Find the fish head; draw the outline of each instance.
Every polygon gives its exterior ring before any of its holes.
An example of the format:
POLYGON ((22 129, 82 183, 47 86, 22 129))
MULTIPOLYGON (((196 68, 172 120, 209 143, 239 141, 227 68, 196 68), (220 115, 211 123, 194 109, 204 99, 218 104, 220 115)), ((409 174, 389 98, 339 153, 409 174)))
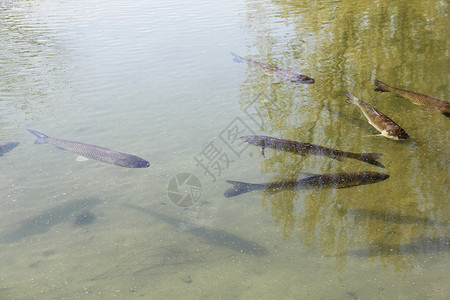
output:
POLYGON ((141 159, 135 163, 134 166, 136 168, 146 168, 150 166, 150 163, 148 161, 141 159))
POLYGON ((383 181, 389 178, 390 177, 388 174, 376 172, 364 172, 363 181, 364 182, 371 183, 383 181))
POLYGON ((150 163, 147 161, 138 157, 129 157, 125 159, 116 160, 115 163, 117 165, 130 168, 146 168, 150 166, 150 163))
POLYGON ((261 136, 251 135, 249 136, 242 136, 239 138, 245 142, 258 146, 263 146, 264 144, 264 142, 261 136))
POLYGON ((399 128, 395 128, 393 129, 384 130, 381 134, 389 138, 391 138, 397 140, 406 140, 409 136, 403 129, 399 128))
POLYGON ((292 81, 298 83, 308 84, 312 84, 316 82, 315 81, 313 78, 300 74, 299 74, 289 79, 292 81))

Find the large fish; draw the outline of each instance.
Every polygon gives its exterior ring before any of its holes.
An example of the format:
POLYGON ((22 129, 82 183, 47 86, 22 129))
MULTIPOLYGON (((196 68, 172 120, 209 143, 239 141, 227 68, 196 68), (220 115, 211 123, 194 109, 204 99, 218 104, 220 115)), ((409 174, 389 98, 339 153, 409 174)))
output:
POLYGON ((19 142, 0 142, 0 156, 1 156, 5 153, 9 152, 10 151, 19 145, 19 142))
POLYGON ((349 158, 358 160, 384 168, 384 165, 375 160, 381 157, 384 153, 355 153, 342 151, 313 144, 265 136, 249 135, 251 136, 243 136, 239 138, 246 142, 261 147, 263 156, 264 156, 264 148, 271 148, 303 155, 313 155, 324 156, 341 161, 345 158, 349 158))
POLYGON ((389 175, 382 173, 366 171, 360 172, 341 173, 321 174, 305 174, 306 178, 297 178, 288 180, 265 183, 248 183, 244 182, 227 180, 226 182, 234 185, 226 191, 225 190, 224 196, 228 198, 252 191, 259 190, 266 190, 273 193, 278 192, 284 189, 309 189, 318 190, 328 188, 334 188, 338 189, 351 187, 379 182, 388 179, 389 175))
POLYGON ((39 138, 35 140, 35 144, 52 144, 58 147, 78 154, 85 157, 108 163, 124 167, 135 168, 145 168, 150 166, 149 162, 134 155, 124 153, 98 146, 77 142, 50 137, 34 130, 28 129, 27 130, 39 138))
POLYGON ((294 82, 308 84, 312 84, 316 81, 314 79, 308 76, 300 74, 296 72, 270 65, 242 57, 232 52, 231 53, 234 57, 233 61, 240 63, 245 62, 249 64, 260 68, 264 70, 268 75, 272 74, 280 78, 294 82))
POLYGON ((375 78, 374 83, 378 88, 374 89, 379 92, 392 92, 405 98, 408 99, 415 104, 425 106, 439 110, 441 113, 447 117, 450 117, 450 102, 445 101, 425 95, 418 93, 397 88, 388 85, 376 79, 375 78))
POLYGON ((400 140, 406 140, 409 136, 403 129, 387 116, 381 112, 370 105, 360 100, 354 95, 351 92, 347 91, 345 93, 348 99, 347 102, 348 103, 357 105, 361 110, 371 125, 381 132, 381 135, 391 139, 400 140))

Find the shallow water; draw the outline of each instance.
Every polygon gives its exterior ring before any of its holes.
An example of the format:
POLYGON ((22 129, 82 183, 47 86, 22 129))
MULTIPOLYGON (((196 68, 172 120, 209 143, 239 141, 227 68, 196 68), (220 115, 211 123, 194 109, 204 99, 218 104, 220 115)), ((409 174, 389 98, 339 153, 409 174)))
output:
POLYGON ((145 299, 377 299, 445 299, 450 293, 448 285, 450 216, 448 201, 450 140, 448 119, 436 111, 418 106, 389 93, 377 94, 371 81, 376 78, 394 86, 448 100, 448 4, 443 1, 374 2, 366 1, 230 1, 225 3, 208 1, 113 1, 39 1, 2 1, 0 5, 0 141, 20 141, 20 145, 1 157, 0 191, 0 299, 140 298, 145 299), (276 193, 257 191, 225 199, 226 180, 264 182, 298 177, 301 172, 326 173, 361 171, 387 172, 391 178, 379 183, 338 190, 286 190, 276 193), (353 152, 383 152, 384 169, 354 160, 337 161, 324 157, 303 157, 267 149, 264 158, 257 147, 239 143, 238 135, 259 134, 302 141, 353 152), (76 161, 77 155, 50 145, 33 145, 35 137, 24 129, 31 128, 54 137, 103 146, 147 159, 152 166, 145 169, 129 169, 94 161, 76 161), (345 103, 345 89, 388 115, 408 132, 411 138, 403 142, 369 136, 377 133, 357 107, 345 103), (312 86, 285 82, 253 67, 233 62, 230 50, 245 57, 297 71, 317 80, 312 86), (90 224, 75 224, 77 213, 91 211, 97 218, 90 224), (175 190, 185 179, 191 181, 175 190))

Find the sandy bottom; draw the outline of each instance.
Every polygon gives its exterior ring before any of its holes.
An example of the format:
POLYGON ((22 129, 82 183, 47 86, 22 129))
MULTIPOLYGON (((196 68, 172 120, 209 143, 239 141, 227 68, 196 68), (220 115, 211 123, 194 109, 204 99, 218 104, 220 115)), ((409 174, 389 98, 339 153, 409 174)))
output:
POLYGON ((90 209, 98 218, 92 223, 85 225, 76 225, 72 216, 53 226, 46 233, 38 233, 0 244, 2 273, 0 279, 0 299, 7 299, 112 299, 307 299, 373 299, 382 297, 386 299, 445 299, 450 293, 447 274, 450 263, 448 253, 390 257, 406 263, 385 264, 380 257, 332 256, 323 256, 312 247, 303 246, 295 236, 284 240, 273 224, 269 214, 258 204, 247 203, 239 208, 237 203, 228 203, 228 210, 222 207, 223 203, 213 200, 194 209, 183 210, 171 205, 165 197, 149 203, 148 199, 129 201, 125 199, 110 203, 102 203, 90 209))

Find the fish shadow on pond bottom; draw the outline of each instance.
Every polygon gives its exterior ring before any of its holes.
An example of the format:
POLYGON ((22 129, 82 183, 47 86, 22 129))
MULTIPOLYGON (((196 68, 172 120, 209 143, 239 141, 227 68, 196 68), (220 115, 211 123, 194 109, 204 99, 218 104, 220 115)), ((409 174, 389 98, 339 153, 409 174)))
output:
POLYGON ((92 224, 96 219, 97 218, 95 214, 94 214, 90 211, 85 209, 85 210, 82 211, 78 213, 74 216, 74 224, 78 226, 84 226, 92 224))
POLYGON ((357 219, 380 220, 384 222, 388 222, 401 224, 424 225, 446 227, 450 227, 450 222, 443 221, 432 219, 427 216, 416 216, 404 215, 397 213, 388 212, 379 210, 359 209, 348 209, 347 213, 357 219))
POLYGON ((2 155, 10 151, 19 145, 19 142, 0 142, 0 156, 4 156, 2 155))
MULTIPOLYGON (((205 226, 198 226, 194 224, 188 224, 186 232, 188 232, 200 238, 210 244, 220 247, 224 247, 237 252, 258 256, 265 256, 269 254, 269 251, 263 246, 255 242, 243 238, 231 233, 229 233, 223 230, 210 228, 205 226)), ((124 204, 122 206, 145 213, 157 219, 177 228, 179 224, 183 222, 182 220, 162 214, 156 212, 152 210, 131 204, 124 204)))
POLYGON ((102 203, 102 201, 95 199, 85 199, 81 200, 71 201, 49 209, 38 215, 27 218, 19 222, 18 228, 11 232, 0 236, 0 243, 7 244, 17 242, 24 238, 44 233, 49 231, 51 227, 67 221, 75 213, 82 210, 86 210, 94 207, 102 203))
POLYGON ((382 243, 377 243, 368 248, 356 250, 352 250, 336 255, 339 256, 352 256, 364 258, 375 257, 379 256, 383 257, 399 255, 401 256, 406 255, 432 254, 449 253, 450 251, 450 239, 447 237, 434 238, 430 237, 426 237, 422 238, 411 238, 410 242, 408 243, 397 245, 393 245, 382 243))

